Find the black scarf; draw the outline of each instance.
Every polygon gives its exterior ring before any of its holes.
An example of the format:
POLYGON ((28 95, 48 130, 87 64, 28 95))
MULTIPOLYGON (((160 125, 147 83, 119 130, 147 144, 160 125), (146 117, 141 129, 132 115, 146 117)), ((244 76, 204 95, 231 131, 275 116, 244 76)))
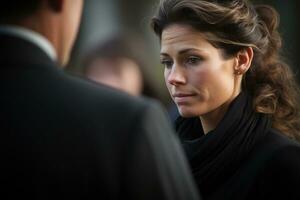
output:
POLYGON ((185 150, 192 169, 193 173, 202 195, 204 196, 208 196, 215 190, 229 179, 237 170, 254 146, 256 144, 266 135, 270 127, 270 120, 268 116, 254 112, 252 105, 252 99, 247 93, 243 92, 234 99, 223 118, 215 129, 204 135, 200 120, 198 117, 192 118, 185 118, 179 117, 176 121, 176 129, 185 150))

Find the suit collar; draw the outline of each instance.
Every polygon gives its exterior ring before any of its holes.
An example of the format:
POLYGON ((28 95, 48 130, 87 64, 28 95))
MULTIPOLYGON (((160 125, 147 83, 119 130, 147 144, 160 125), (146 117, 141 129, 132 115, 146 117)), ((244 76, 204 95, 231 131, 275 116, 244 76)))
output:
POLYGON ((19 26, 5 25, 1 25, 0 28, 0 34, 6 34, 21 38, 30 42, 36 45, 42 49, 44 51, 45 51, 48 56, 55 61, 57 58, 56 52, 53 46, 47 38, 46 38, 42 35, 32 30, 24 28, 19 26))
POLYGON ((0 62, 2 63, 13 64, 17 65, 20 64, 20 66, 25 64, 28 65, 37 65, 46 66, 50 65, 53 67, 57 67, 58 64, 50 58, 48 54, 35 44, 29 41, 19 37, 13 36, 15 35, 1 34, 0 32, 0 46, 1 44, 0 53, 0 62))

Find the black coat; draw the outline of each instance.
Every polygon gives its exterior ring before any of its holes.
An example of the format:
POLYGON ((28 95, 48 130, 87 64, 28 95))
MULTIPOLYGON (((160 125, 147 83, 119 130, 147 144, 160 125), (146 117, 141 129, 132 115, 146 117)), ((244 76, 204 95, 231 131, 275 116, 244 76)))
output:
POLYGON ((154 102, 144 99, 137 99, 103 86, 67 75, 36 46, 22 39, 0 34, 0 88, 1 96, 0 100, 1 140, 1 197, 8 195, 10 199, 17 197, 33 199, 54 199, 58 198, 77 199, 88 199, 92 197, 99 199, 197 199, 197 194, 181 150, 166 119, 159 106, 154 102))
POLYGON ((256 113, 253 109, 251 96, 243 91, 231 104, 227 112, 216 128, 205 135, 199 118, 178 118, 176 128, 186 151, 197 184, 204 200, 254 200, 259 199, 282 200, 300 200, 300 193, 298 190, 300 183, 300 144, 289 139, 281 133, 274 130, 271 125, 271 118, 267 115, 260 113, 256 113))
POLYGON ((300 181, 300 146, 287 138, 280 133, 274 130, 270 130, 266 137, 258 144, 256 145, 254 149, 241 165, 234 175, 229 178, 221 187, 217 189, 211 199, 229 199, 234 200, 243 199, 248 200, 259 199, 282 200, 300 200, 300 194, 299 189, 300 181))

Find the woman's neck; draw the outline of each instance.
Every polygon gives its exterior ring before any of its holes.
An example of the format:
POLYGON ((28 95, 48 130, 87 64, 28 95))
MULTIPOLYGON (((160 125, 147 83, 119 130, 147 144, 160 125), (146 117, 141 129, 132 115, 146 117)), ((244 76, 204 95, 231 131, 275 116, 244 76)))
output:
POLYGON ((229 106, 233 100, 237 97, 239 93, 236 93, 226 102, 220 106, 216 109, 210 112, 200 116, 200 120, 202 125, 204 134, 206 134, 211 131, 215 129, 219 123, 223 118, 228 109, 229 106))

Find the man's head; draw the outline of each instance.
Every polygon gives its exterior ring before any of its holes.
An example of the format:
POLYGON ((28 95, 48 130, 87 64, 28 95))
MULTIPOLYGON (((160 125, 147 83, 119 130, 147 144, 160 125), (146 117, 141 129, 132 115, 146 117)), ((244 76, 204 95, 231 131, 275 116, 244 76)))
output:
POLYGON ((85 75, 90 79, 103 84, 108 85, 126 92, 132 95, 138 96, 142 94, 144 87, 144 76, 142 70, 143 63, 141 59, 136 52, 142 50, 136 46, 132 38, 126 35, 115 35, 103 42, 95 45, 94 48, 90 49, 86 55, 83 60, 83 70, 85 75))
POLYGON ((0 11, 0 23, 10 25, 19 25, 37 32, 46 37, 53 45, 56 50, 58 58, 58 62, 63 65, 64 65, 68 62, 72 47, 77 34, 84 0, 28 0, 24 1, 16 0, 6 0, 1 4, 0 11))

